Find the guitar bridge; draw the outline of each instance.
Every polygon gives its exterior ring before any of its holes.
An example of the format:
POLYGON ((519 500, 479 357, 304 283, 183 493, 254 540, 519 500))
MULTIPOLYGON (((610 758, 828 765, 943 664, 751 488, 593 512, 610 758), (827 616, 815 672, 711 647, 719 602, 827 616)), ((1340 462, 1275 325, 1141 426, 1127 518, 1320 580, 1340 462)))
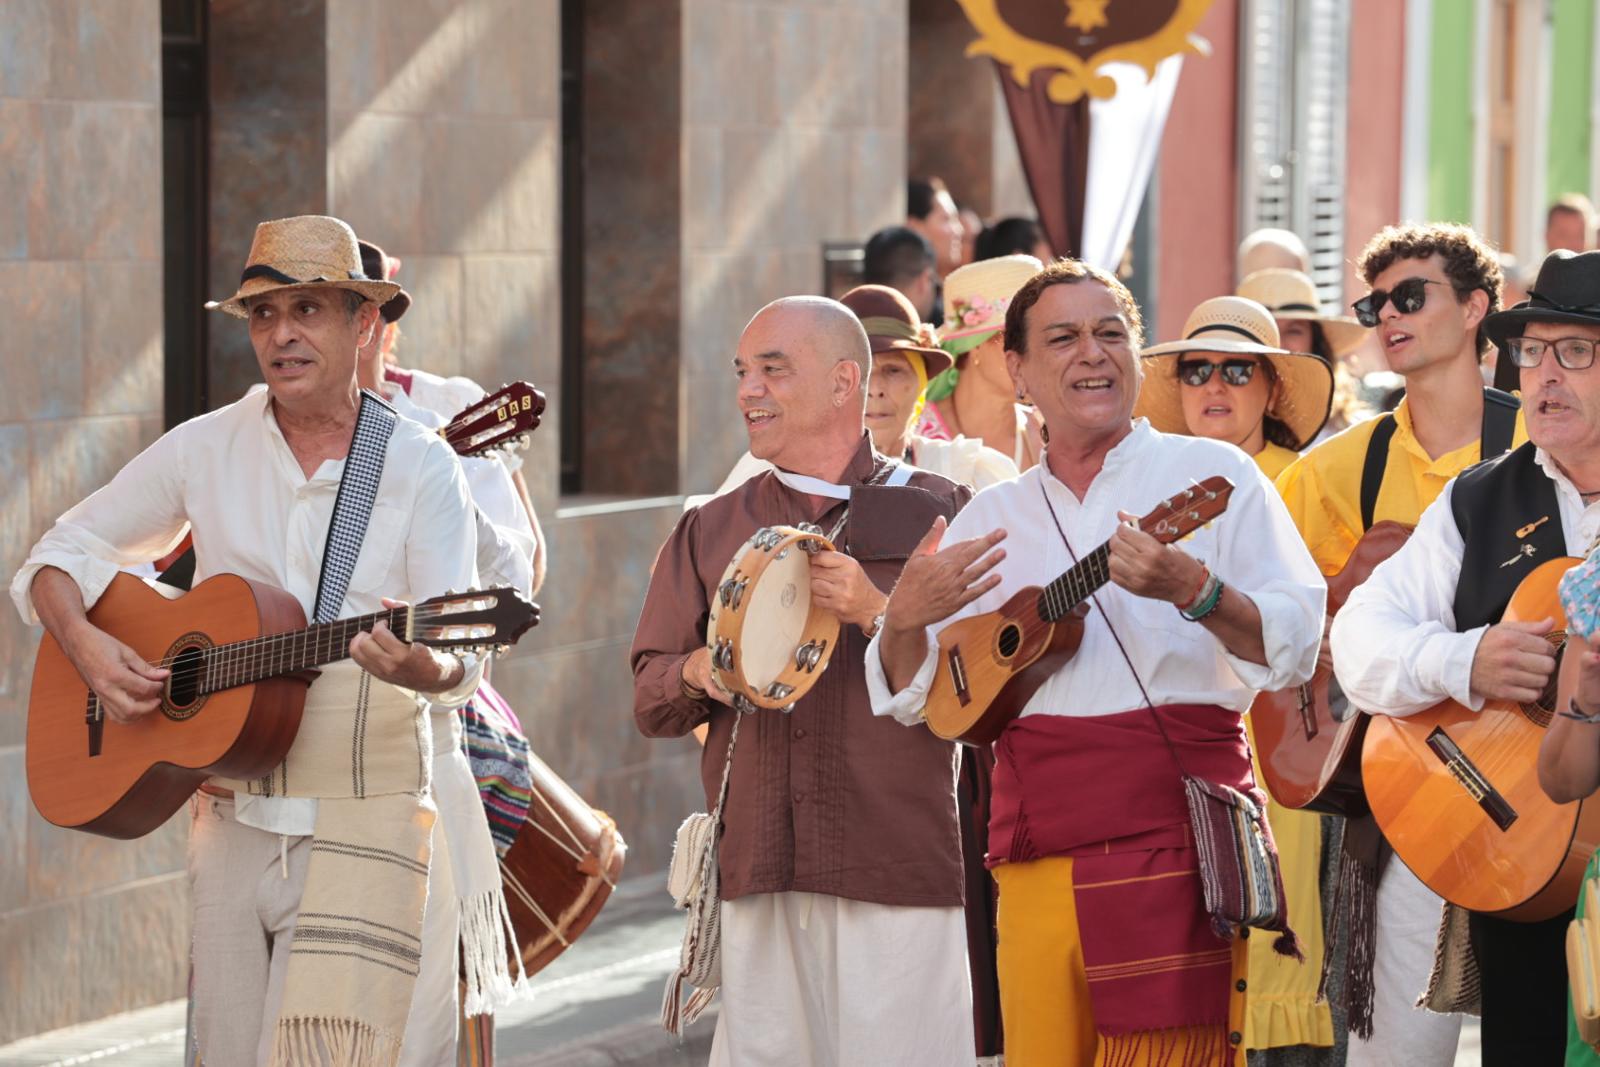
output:
POLYGON ((952 647, 948 653, 947 660, 955 692, 959 702, 963 706, 970 704, 972 699, 968 686, 964 663, 959 647, 952 647))
POLYGON ((1426 744, 1502 832, 1508 830, 1518 817, 1517 812, 1441 727, 1436 727, 1427 737, 1426 744))
POLYGON ((85 717, 88 735, 88 755, 92 758, 101 754, 103 737, 104 714, 97 696, 91 691, 88 696, 85 717))

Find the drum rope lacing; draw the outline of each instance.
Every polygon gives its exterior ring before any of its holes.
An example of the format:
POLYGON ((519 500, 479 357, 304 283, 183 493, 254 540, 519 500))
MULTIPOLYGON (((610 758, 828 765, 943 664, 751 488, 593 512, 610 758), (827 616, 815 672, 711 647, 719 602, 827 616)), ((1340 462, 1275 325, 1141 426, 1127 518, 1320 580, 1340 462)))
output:
MULTIPOLYGON (((611 889, 615 890, 615 882, 599 863, 599 857, 585 849, 579 837, 542 792, 535 790, 534 797, 563 831, 570 842, 570 846, 544 825, 536 821, 530 821, 535 828, 580 865, 590 859, 594 859, 598 877, 611 889)), ((526 890, 514 874, 507 870, 502 859, 501 864, 503 875, 516 896, 547 928, 565 947, 570 947, 570 943, 558 926, 526 890)))

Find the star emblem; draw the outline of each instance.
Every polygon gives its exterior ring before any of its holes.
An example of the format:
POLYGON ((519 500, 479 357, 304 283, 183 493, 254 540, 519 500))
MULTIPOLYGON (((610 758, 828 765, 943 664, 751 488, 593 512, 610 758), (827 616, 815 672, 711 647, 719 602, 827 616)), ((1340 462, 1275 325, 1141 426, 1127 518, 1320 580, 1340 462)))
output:
POLYGON ((1066 23, 1068 27, 1086 33, 1108 25, 1106 10, 1110 0, 1066 0, 1068 9, 1066 23))

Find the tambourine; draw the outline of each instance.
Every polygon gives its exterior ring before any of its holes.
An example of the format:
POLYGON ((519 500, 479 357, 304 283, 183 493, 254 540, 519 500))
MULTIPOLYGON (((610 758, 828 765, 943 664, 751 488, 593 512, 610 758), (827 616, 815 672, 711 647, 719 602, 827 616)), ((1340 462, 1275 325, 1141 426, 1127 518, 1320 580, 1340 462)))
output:
POLYGON ((714 593, 706 635, 713 680, 734 696, 734 706, 743 712, 758 709, 789 710, 810 689, 825 670, 838 639, 840 623, 832 613, 812 603, 810 592, 810 559, 816 552, 833 550, 833 544, 815 527, 775 526, 758 530, 732 559, 714 593))

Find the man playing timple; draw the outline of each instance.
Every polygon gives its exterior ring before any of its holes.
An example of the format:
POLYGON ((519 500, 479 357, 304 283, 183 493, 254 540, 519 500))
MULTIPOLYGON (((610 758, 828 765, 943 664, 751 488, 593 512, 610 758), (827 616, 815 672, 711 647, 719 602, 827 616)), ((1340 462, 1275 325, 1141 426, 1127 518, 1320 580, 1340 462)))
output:
MULTIPOLYGON (((1479 327, 1499 305, 1500 273, 1496 255, 1472 230, 1451 223, 1383 229, 1368 242, 1357 263, 1372 292, 1354 305, 1362 325, 1375 328, 1390 368, 1406 377, 1406 396, 1392 414, 1358 423, 1309 451, 1282 473, 1276 486, 1323 574, 1332 576, 1343 570, 1368 527, 1385 519, 1412 527, 1452 477, 1484 456, 1494 456, 1526 437, 1504 394, 1486 395, 1478 365, 1488 344, 1479 327)), ((1354 923, 1350 936, 1368 950, 1349 953, 1353 967, 1344 984, 1352 1034, 1350 1064, 1447 1065, 1454 1061, 1460 1018, 1414 1010, 1432 963, 1440 900, 1402 864, 1392 862, 1374 821, 1368 817, 1348 821, 1344 843, 1345 892, 1373 904, 1347 910, 1341 917, 1375 915, 1375 921, 1354 923), (1372 959, 1370 973, 1353 965, 1372 959)))
MULTIPOLYGON (((1513 591, 1535 567, 1564 555, 1584 555, 1600 528, 1600 370, 1594 367, 1595 345, 1600 336, 1600 253, 1554 253, 1545 260, 1528 301, 1486 318, 1485 332, 1518 367, 1530 442, 1453 479, 1423 514, 1410 541, 1351 596, 1331 628, 1336 676, 1354 704, 1377 713, 1407 716, 1448 698, 1477 709, 1488 699, 1530 703, 1537 701, 1556 663, 1546 639, 1553 621, 1499 622, 1513 591)), ((1483 1061, 1486 1067, 1560 1063, 1565 1049, 1565 934, 1570 912, 1544 922, 1518 923, 1487 915, 1470 915, 1471 945, 1481 980, 1483 1061)), ((1449 1059, 1392 1059, 1392 1063, 1449 1063, 1449 1059)), ((1587 716, 1597 709, 1586 705, 1566 711, 1587 716)), ((1391 1036, 1379 1029, 1373 1044, 1384 1045, 1391 1036)), ((1575 744, 1594 746, 1593 735, 1580 735, 1575 744)), ((1573 725, 1558 719, 1556 730, 1574 733, 1573 725)))
POLYGON ((1248 456, 1223 442, 1161 434, 1131 416, 1140 385, 1141 317, 1130 293, 1114 276, 1066 259, 1046 267, 1016 292, 1005 318, 1005 355, 1015 382, 1037 402, 1049 433, 1044 463, 981 493, 945 532, 937 523, 905 568, 866 660, 875 715, 892 715, 921 737, 920 715, 937 665, 935 634, 951 621, 997 608, 1021 589, 1048 583, 1110 538, 1109 584, 1096 593, 1077 655, 1043 684, 997 741, 989 855, 999 887, 999 973, 1008 1065, 1082 1067, 1097 1062, 1243 1063, 1244 942, 1219 939, 1206 912, 1180 770, 1157 728, 1158 716, 1190 773, 1246 791, 1254 788, 1241 718, 1258 689, 1299 685, 1313 670, 1326 589, 1270 484, 1248 456), (1220 474, 1235 485, 1226 512, 1177 545, 1164 546, 1127 521, 1194 483, 1220 474), (1006 552, 986 552, 1005 537, 1006 552))
POLYGON ((747 325, 734 356, 738 404, 754 456, 777 465, 685 514, 658 555, 632 650, 637 725, 649 737, 680 737, 709 722, 701 773, 710 807, 719 795, 737 714, 712 675, 706 633, 710 602, 728 564, 759 528, 816 523, 839 548, 812 558, 811 599, 836 615, 842 624, 829 666, 790 714, 764 710, 748 716, 733 754, 720 850, 722 1008, 710 1061, 717 1065, 887 1063, 971 1065, 974 1045, 965 951, 960 844, 954 799, 955 747, 924 732, 912 734, 870 714, 862 666, 867 637, 879 627, 885 596, 924 530, 957 511, 971 493, 941 477, 904 467, 875 453, 863 425, 864 386, 870 370, 869 338, 851 311, 833 300, 796 296, 767 305, 747 325))
MULTIPOLYGON (((343 730, 342 751, 351 751, 350 726, 358 698, 364 702, 365 796, 355 798, 348 764, 328 783, 312 773, 272 774, 274 796, 239 795, 211 784, 196 796, 190 846, 197 1037, 204 1061, 222 1066, 285 1061, 291 1048, 323 1046, 350 1050, 335 1063, 434 1063, 430 1050, 454 1035, 453 1012, 445 1035, 403 1032, 417 970, 435 950, 453 956, 454 938, 433 946, 420 941, 429 880, 449 864, 429 861, 433 813, 424 766, 428 699, 447 706, 463 702, 476 686, 481 667, 400 639, 381 624, 351 641, 350 656, 378 685, 345 663, 326 667, 311 686, 299 734, 284 768, 343 730), (318 946, 349 941, 367 924, 383 924, 397 933, 365 955, 329 955, 318 946), (379 851, 404 856, 403 865, 350 857, 379 851), (314 925, 296 919, 301 910, 320 913, 314 925)), ((31 621, 34 610, 118 725, 156 712, 168 672, 154 667, 85 618, 121 566, 168 553, 193 526, 197 580, 228 572, 287 590, 312 616, 330 518, 357 422, 371 404, 355 386, 356 355, 398 285, 364 277, 350 227, 337 219, 308 216, 260 224, 238 292, 215 306, 245 319, 267 389, 175 428, 127 464, 109 484, 64 514, 36 546, 10 587, 18 609, 31 621)), ((472 509, 459 464, 439 436, 401 418, 390 431, 372 514, 338 615, 379 611, 388 597, 418 599, 474 584, 472 509)))

